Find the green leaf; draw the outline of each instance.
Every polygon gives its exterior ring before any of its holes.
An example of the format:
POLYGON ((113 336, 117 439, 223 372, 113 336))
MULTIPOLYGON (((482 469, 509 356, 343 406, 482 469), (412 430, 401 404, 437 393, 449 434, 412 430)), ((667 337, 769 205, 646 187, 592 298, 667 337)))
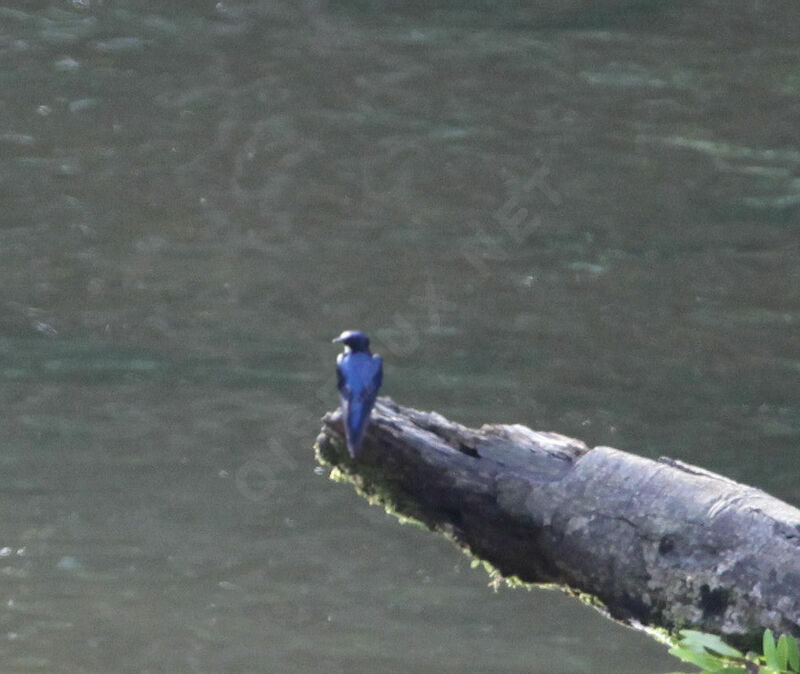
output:
POLYGON ((797 641, 794 637, 787 636, 788 660, 790 667, 796 672, 800 672, 800 652, 797 641))
POLYGON ((705 670, 714 670, 720 668, 721 663, 719 658, 704 652, 702 653, 687 649, 680 646, 676 646, 669 650, 670 654, 686 662, 689 662, 705 670))
POLYGON ((772 669, 779 669, 777 658, 775 641, 771 629, 766 629, 763 636, 763 653, 766 666, 772 669))
POLYGON ((703 649, 711 651, 720 655, 731 657, 744 657, 743 653, 725 643, 719 636, 698 631, 692 630, 682 630, 680 645, 696 652, 704 653, 703 649))
POLYGON ((776 653, 779 669, 786 670, 788 665, 788 643, 786 635, 781 635, 777 644, 776 653))

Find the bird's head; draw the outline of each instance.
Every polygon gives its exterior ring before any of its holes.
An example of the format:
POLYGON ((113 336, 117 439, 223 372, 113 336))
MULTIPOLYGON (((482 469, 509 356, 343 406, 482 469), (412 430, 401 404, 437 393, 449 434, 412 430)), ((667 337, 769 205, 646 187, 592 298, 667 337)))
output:
POLYGON ((332 340, 335 343, 343 343, 346 349, 355 352, 364 352, 369 350, 369 346, 370 340, 365 334, 360 331, 353 330, 344 331, 340 336, 332 340))

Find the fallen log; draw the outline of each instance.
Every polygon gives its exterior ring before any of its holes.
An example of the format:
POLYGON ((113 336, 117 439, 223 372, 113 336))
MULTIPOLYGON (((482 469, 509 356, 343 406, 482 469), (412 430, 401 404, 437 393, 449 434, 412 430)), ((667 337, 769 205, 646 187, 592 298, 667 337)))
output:
POLYGON ((316 445, 317 461, 336 468, 333 477, 352 481, 360 492, 400 517, 413 519, 446 536, 505 579, 557 586, 588 599, 613 618, 633 626, 696 629, 721 635, 745 649, 759 643, 764 628, 800 637, 800 511, 766 493, 689 464, 665 458, 654 461, 608 447, 588 448, 583 442, 554 433, 537 432, 520 425, 486 425, 477 430, 451 422, 440 415, 403 407, 384 397, 378 399, 359 457, 351 460, 344 443, 340 411, 326 414, 316 445))

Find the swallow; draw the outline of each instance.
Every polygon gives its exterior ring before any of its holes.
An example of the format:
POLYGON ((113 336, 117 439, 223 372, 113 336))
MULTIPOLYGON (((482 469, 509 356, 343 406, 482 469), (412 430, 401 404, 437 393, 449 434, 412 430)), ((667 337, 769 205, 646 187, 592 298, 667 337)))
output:
POLYGON ((346 331, 331 341, 344 344, 344 352, 338 355, 336 363, 337 376, 348 451, 353 459, 357 456, 383 376, 381 356, 372 354, 369 348, 369 338, 361 331, 346 331))

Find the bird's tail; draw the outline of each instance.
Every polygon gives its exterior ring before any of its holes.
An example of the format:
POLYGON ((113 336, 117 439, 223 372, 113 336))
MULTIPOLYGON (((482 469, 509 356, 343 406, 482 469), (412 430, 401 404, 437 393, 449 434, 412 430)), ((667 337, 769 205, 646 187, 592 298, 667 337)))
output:
POLYGON ((346 415, 346 437, 348 452, 354 459, 360 450, 367 422, 369 418, 370 410, 365 408, 366 406, 359 402, 350 402, 348 411, 346 415))

